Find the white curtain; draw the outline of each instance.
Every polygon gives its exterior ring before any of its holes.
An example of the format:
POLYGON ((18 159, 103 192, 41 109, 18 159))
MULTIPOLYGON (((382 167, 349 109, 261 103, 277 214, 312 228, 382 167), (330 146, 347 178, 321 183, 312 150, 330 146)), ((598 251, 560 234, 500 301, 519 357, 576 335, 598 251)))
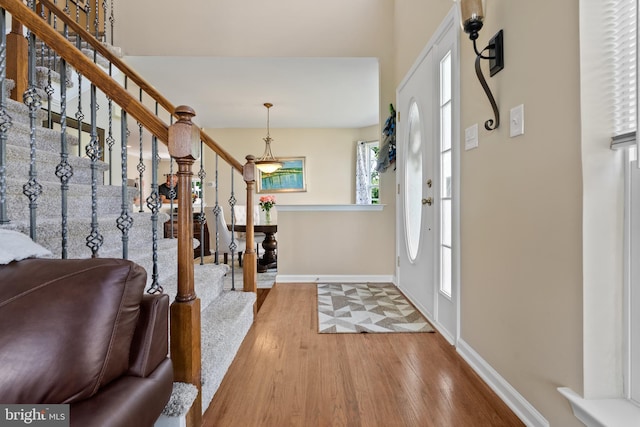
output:
POLYGON ((362 141, 358 141, 356 145, 356 204, 371 204, 371 193, 369 189, 370 174, 367 153, 368 146, 362 141))

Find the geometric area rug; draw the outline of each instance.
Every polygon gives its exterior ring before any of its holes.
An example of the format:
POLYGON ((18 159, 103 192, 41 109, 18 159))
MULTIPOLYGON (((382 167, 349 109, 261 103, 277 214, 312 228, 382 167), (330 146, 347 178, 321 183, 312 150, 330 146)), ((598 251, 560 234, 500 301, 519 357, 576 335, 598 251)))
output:
POLYGON ((411 305, 397 288, 392 284, 347 283, 343 284, 336 283, 324 284, 319 283, 317 287, 318 309, 318 333, 377 333, 410 332, 435 332, 432 327, 421 314, 411 305))

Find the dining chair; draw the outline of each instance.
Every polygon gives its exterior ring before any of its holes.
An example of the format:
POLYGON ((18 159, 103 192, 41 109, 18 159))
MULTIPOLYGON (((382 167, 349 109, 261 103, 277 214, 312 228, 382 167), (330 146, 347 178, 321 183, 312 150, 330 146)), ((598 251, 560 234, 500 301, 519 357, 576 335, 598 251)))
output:
MULTIPOLYGON (((223 253, 224 259, 224 263, 228 264, 228 255, 231 251, 230 246, 232 242, 232 232, 228 229, 223 210, 221 208, 219 215, 216 216, 212 209, 205 209, 205 215, 207 223, 210 224, 209 228, 210 248, 211 252, 223 253), (218 245, 216 248, 216 231, 218 235, 218 245)), ((246 248, 246 240, 236 236, 233 240, 236 246, 235 252, 238 254, 238 258, 239 266, 242 267, 242 255, 246 248)))
MULTIPOLYGON (((233 213, 235 220, 235 224, 246 224, 247 212, 246 205, 233 205, 233 213)), ((260 206, 254 206, 253 219, 254 217, 254 224, 260 224, 260 206)), ((255 242, 262 243, 265 237, 265 234, 261 232, 255 232, 254 235, 255 242)), ((235 233, 241 238, 245 238, 243 233, 235 233)))

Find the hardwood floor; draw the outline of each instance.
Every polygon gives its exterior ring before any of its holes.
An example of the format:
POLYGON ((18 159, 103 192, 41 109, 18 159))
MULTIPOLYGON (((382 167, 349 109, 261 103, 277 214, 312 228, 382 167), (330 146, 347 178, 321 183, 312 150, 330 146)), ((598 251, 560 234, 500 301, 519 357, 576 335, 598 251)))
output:
POLYGON ((385 426, 455 427, 464 426, 520 426, 524 425, 498 397, 490 390, 456 353, 443 337, 436 333, 366 334, 317 334, 316 284, 277 284, 270 291, 254 323, 204 417, 204 426, 274 426, 385 426))

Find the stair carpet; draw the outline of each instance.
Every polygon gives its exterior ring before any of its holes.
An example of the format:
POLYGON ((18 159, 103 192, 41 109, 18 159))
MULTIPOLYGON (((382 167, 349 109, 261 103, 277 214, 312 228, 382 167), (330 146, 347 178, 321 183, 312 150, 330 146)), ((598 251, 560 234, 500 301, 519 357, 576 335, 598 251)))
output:
MULTIPOLYGON (((227 265, 201 264, 194 262, 196 293, 201 300, 202 384, 202 409, 206 410, 253 321, 253 307, 256 297, 253 293, 224 290, 224 276, 231 271, 227 265)), ((55 257, 61 257, 60 181, 55 174, 55 169, 60 160, 60 133, 38 126, 36 131, 37 147, 36 152, 37 178, 43 189, 38 200, 36 238, 38 243, 52 251, 55 257)), ((29 235, 29 219, 28 199, 22 193, 22 187, 27 181, 30 161, 28 108, 21 103, 7 99, 7 109, 13 124, 8 133, 7 147, 7 185, 6 204, 10 222, 0 227, 13 229, 29 235)), ((69 155, 74 174, 70 181, 68 195, 68 258, 87 258, 92 255, 85 240, 91 229, 91 160, 69 155)), ((97 256, 122 258, 122 232, 114 225, 121 212, 121 187, 104 185, 102 177, 107 165, 98 161, 96 181, 98 185, 98 216, 99 230, 104 240, 97 256)), ((147 289, 152 283, 153 262, 151 213, 131 209, 129 213, 134 221, 129 232, 128 249, 129 259, 144 267, 147 272, 147 289)), ((157 239, 158 283, 172 299, 177 292, 177 239, 163 239, 163 223, 170 218, 167 214, 159 213, 157 225, 157 239)), ((171 399, 159 421, 162 425, 178 425, 177 420, 184 416, 195 397, 193 389, 176 382, 171 399)), ((71 152, 77 153, 77 138, 68 134, 67 144, 71 152)), ((37 120, 40 124, 47 114, 39 110, 37 120)), ((129 191, 129 206, 133 206, 132 199, 135 191, 129 191)), ((200 243, 194 239, 194 248, 200 243)))

